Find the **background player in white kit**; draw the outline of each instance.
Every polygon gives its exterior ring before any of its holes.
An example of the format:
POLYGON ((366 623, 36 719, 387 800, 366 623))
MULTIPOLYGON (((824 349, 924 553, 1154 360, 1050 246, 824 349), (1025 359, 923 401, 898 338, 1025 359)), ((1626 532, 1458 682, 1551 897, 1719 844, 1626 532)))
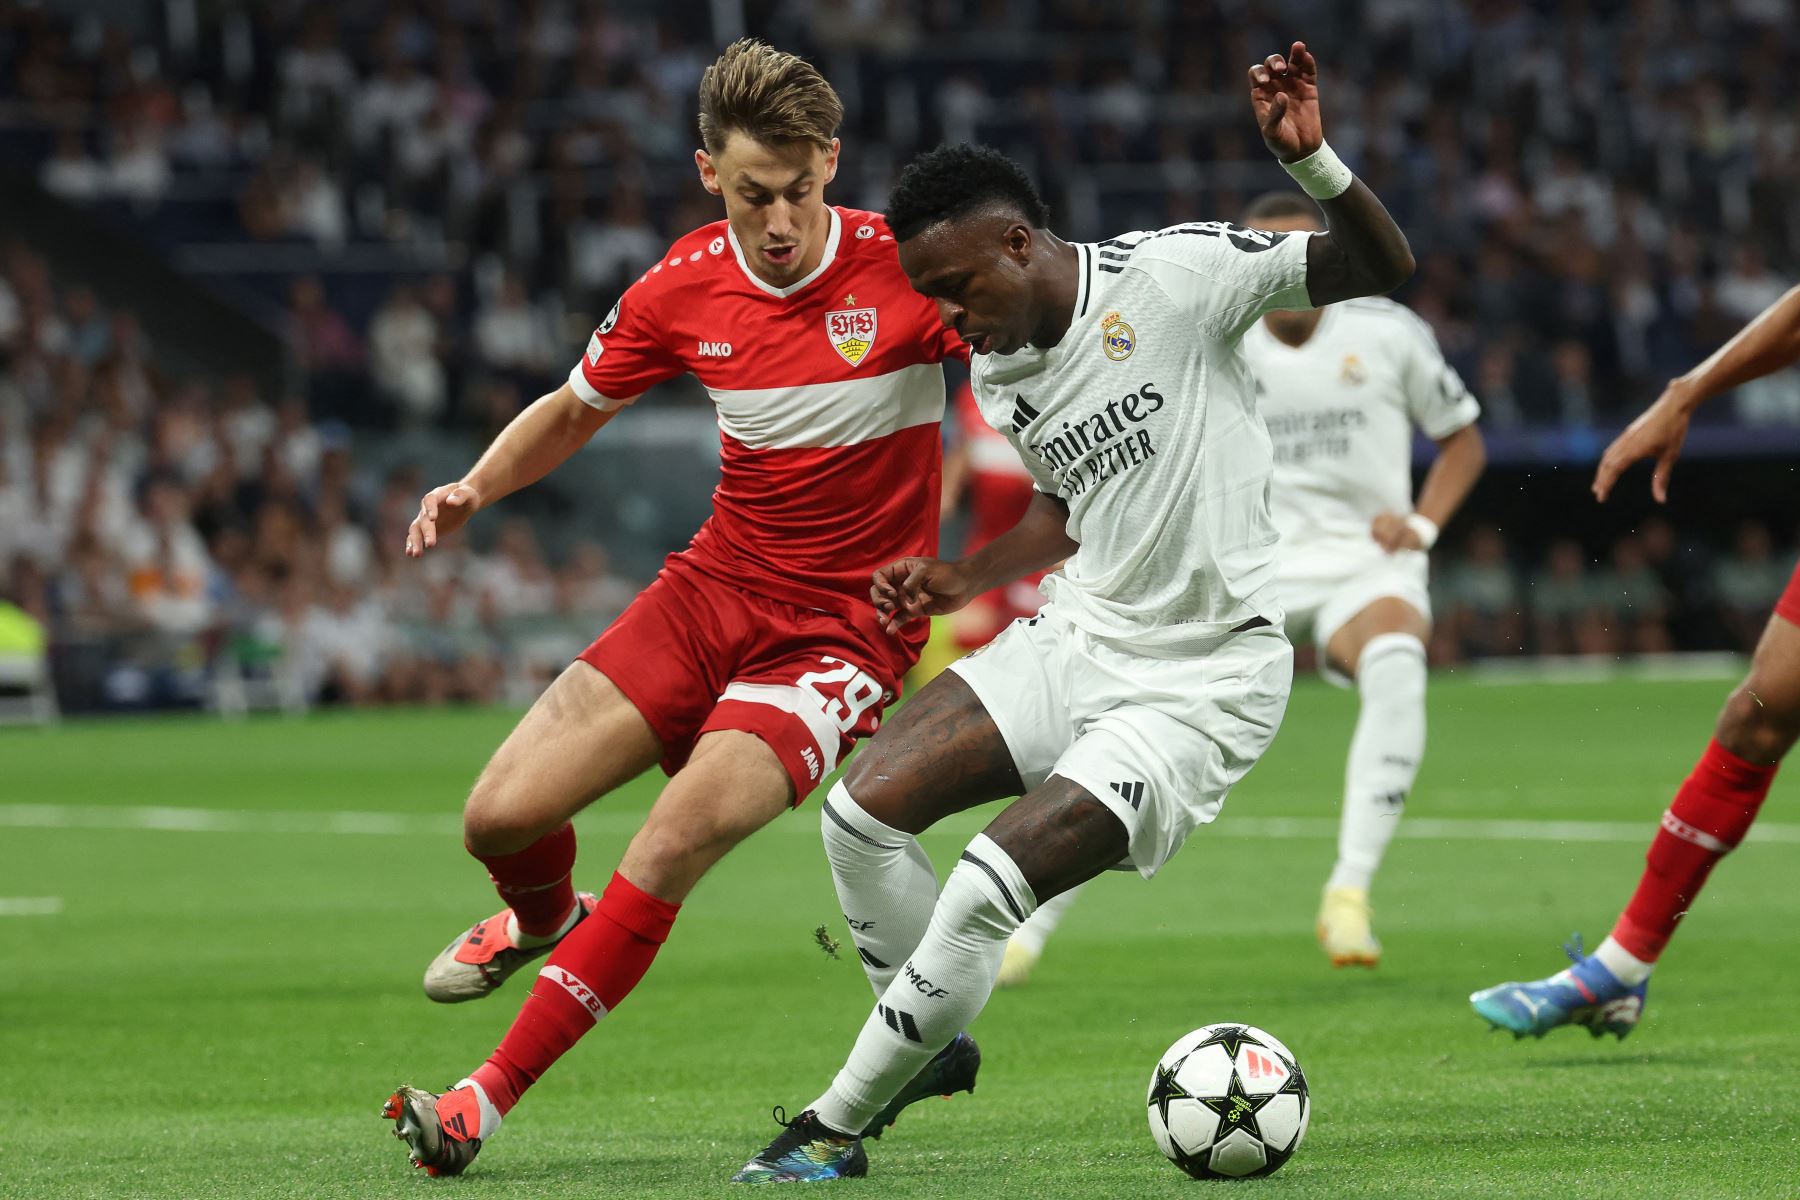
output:
POLYGON ((1325 208, 1331 232, 1307 237, 1204 222, 1075 246, 1055 237, 1029 178, 997 151, 946 146, 910 164, 890 198, 890 221, 907 277, 973 349, 972 381, 987 422, 1008 432, 1038 487, 1020 524, 963 562, 907 557, 877 572, 873 595, 893 627, 958 608, 994 584, 1068 558, 1047 583, 1047 606, 933 681, 883 729, 823 804, 822 827, 838 895, 879 1002, 832 1086, 736 1175, 744 1183, 825 1180, 867 1172, 858 1131, 982 1010, 995 982, 1008 936, 1044 901, 1116 865, 1152 876, 1218 808, 1276 734, 1291 683, 1292 653, 1282 627, 1268 496, 1273 455, 1238 342, 1261 315, 1391 290, 1413 270, 1406 239, 1375 197, 1322 143, 1314 59, 1301 43, 1251 69, 1251 98, 1265 143, 1325 208), (938 896, 934 873, 915 836, 946 814, 1006 796, 1019 796, 969 846, 938 896))
MULTIPOLYGON (((1280 592, 1290 638, 1314 642, 1321 672, 1336 685, 1357 688, 1362 706, 1348 754, 1337 860, 1322 897, 1316 934, 1333 965, 1376 965, 1381 952, 1370 926, 1369 890, 1423 758, 1426 734, 1426 646, 1430 632, 1427 552, 1480 475, 1486 461, 1477 401, 1443 357, 1428 326, 1408 309, 1385 298, 1362 298, 1315 310, 1270 312, 1245 334, 1241 348, 1257 379, 1257 407, 1275 446, 1272 516, 1280 533, 1280 592), (1411 473, 1413 427, 1437 441, 1440 451, 1414 503, 1411 473)), ((1072 890, 1040 908, 1010 941, 999 981, 1003 987, 1024 982, 1076 893, 1072 890)), ((1244 210, 1244 224, 1276 233, 1323 230, 1318 206, 1301 193, 1264 195, 1244 210)))

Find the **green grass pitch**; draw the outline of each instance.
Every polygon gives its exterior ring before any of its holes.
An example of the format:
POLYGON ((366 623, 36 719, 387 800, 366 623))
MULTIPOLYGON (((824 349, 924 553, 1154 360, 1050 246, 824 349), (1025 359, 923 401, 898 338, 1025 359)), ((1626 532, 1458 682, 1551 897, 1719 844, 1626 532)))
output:
MULTIPOLYGON (((1331 833, 1354 699, 1311 682, 1298 687, 1274 751, 1157 881, 1109 875, 1075 909, 1026 990, 998 994, 973 1028, 987 1056, 978 1093, 919 1105, 871 1153, 871 1178, 830 1188, 860 1197, 1158 1197, 1225 1191, 1287 1196, 1656 1197, 1792 1196, 1800 1192, 1800 851, 1792 781, 1778 782, 1765 819, 1777 828, 1727 861, 1667 956, 1642 1027, 1623 1044, 1567 1029, 1535 1043, 1487 1033, 1464 999, 1475 987, 1557 969, 1559 941, 1576 927, 1602 937, 1635 878, 1657 815, 1703 745, 1725 682, 1484 685, 1447 675, 1433 681, 1430 754, 1409 810, 1433 836, 1397 839, 1374 898, 1388 957, 1375 972, 1331 971, 1312 942, 1311 918, 1334 848, 1331 833), (1245 1183, 1192 1183, 1159 1157, 1145 1125, 1143 1094, 1155 1059, 1182 1032, 1218 1020, 1249 1020, 1283 1037, 1307 1069, 1315 1108, 1308 1142, 1276 1177, 1245 1183), (1575 837, 1542 836, 1557 821, 1586 822, 1575 837)), ((487 711, 352 714, 228 725, 197 719, 141 720, 0 733, 0 1015, 0 1197, 641 1197, 738 1195, 722 1181, 775 1131, 770 1106, 799 1107, 824 1087, 867 1013, 871 997, 852 955, 833 962, 813 942, 819 924, 843 935, 818 841, 816 800, 733 854, 696 892, 647 981, 535 1090, 462 1180, 433 1181, 413 1171, 376 1111, 396 1082, 440 1087, 483 1058, 516 1010, 519 981, 488 1002, 439 1009, 418 992, 422 966, 456 931, 494 908, 493 895, 454 832, 461 794, 514 715, 487 711)), ((584 816, 579 882, 602 884, 657 786, 649 777, 584 816)), ((973 813, 928 837, 941 870, 983 819, 973 813)))

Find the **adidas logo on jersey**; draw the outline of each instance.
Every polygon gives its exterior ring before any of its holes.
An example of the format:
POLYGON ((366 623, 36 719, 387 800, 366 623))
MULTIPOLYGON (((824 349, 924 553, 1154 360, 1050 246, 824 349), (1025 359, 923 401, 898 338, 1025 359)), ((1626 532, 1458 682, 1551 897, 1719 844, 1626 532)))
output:
POLYGON ((1032 421, 1037 420, 1040 414, 1027 403, 1022 395, 1017 395, 1011 422, 1011 430, 1016 434, 1022 434, 1032 421))
POLYGON ((1134 811, 1140 808, 1144 795, 1146 784, 1140 781, 1121 783, 1114 783, 1109 786, 1131 805, 1134 811))
POLYGON ((702 357, 711 357, 728 358, 732 356, 733 350, 731 343, 715 341, 699 341, 697 354, 702 357))

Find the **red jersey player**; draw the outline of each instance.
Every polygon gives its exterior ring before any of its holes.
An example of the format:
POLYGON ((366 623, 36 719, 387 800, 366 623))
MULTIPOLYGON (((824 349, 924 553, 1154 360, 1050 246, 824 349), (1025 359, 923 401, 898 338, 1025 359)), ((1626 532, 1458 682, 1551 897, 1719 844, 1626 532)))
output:
MULTIPOLYGON (((1562 1024, 1581 1024, 1596 1036, 1611 1031, 1622 1039, 1639 1022, 1653 966, 1718 861, 1742 842, 1763 803, 1780 762, 1800 735, 1800 572, 1797 568, 1759 640, 1747 678, 1729 695, 1707 747, 1664 815, 1647 853, 1647 868, 1611 933, 1591 956, 1569 947, 1572 967, 1534 983, 1503 983, 1470 996, 1475 1011, 1495 1026, 1538 1036, 1562 1024)), ((1592 490, 1604 502, 1624 470, 1642 459, 1656 459, 1651 489, 1657 502, 1666 502, 1670 474, 1683 446, 1693 411, 1709 398, 1800 361, 1800 287, 1791 290, 1697 368, 1669 384, 1659 399, 1611 444, 1602 458, 1592 490)))
MULTIPOLYGON (((1034 489, 1031 475, 1009 442, 983 419, 971 388, 966 382, 956 392, 953 406, 957 438, 945 462, 944 509, 946 516, 966 494, 971 519, 963 552, 967 557, 1012 528, 1024 514, 1034 489)), ((1036 571, 1010 583, 983 593, 951 617, 957 647, 966 652, 986 644, 1016 618, 1033 616, 1044 603, 1037 584, 1048 571, 1036 571)))
MULTIPOLYGON (((442 1096, 402 1086, 384 1109, 419 1164, 440 1175, 463 1171, 527 1086, 632 990, 652 962, 691 887, 734 845, 803 799, 858 738, 871 734, 923 641, 885 633, 868 596, 873 569, 898 557, 936 552, 944 359, 963 347, 908 284, 881 216, 825 205, 822 191, 836 171, 841 102, 809 63, 746 40, 727 49, 701 80, 699 178, 723 202, 728 218, 682 237, 625 294, 596 330, 567 383, 512 421, 464 479, 428 492, 407 535, 407 554, 421 556, 480 509, 544 476, 645 390, 686 371, 705 384, 719 411, 722 469, 711 518, 628 610, 551 685, 489 762, 465 803, 464 838, 509 907, 459 935, 426 969, 425 992, 441 1003, 485 997, 518 969, 549 954, 516 1020, 493 1056, 442 1096), (659 762, 671 777, 601 896, 573 891, 574 813, 659 762)), ((972 1086, 975 1057, 968 1054, 920 1077, 933 1092, 972 1086)))

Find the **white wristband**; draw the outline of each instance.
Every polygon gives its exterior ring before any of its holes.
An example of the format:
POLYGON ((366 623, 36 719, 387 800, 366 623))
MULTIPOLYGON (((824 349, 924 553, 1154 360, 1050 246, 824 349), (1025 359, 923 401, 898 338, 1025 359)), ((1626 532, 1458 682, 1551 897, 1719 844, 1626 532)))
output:
POLYGON ((1422 550, 1430 551, 1439 537, 1440 528, 1435 522, 1415 511, 1404 518, 1404 524, 1413 531, 1420 541, 1422 550))
POLYGON ((1345 192, 1354 180, 1354 175, 1335 153, 1327 142, 1322 141, 1318 149, 1308 156, 1293 162, 1282 162, 1282 166, 1309 196, 1317 200, 1333 199, 1345 192))

